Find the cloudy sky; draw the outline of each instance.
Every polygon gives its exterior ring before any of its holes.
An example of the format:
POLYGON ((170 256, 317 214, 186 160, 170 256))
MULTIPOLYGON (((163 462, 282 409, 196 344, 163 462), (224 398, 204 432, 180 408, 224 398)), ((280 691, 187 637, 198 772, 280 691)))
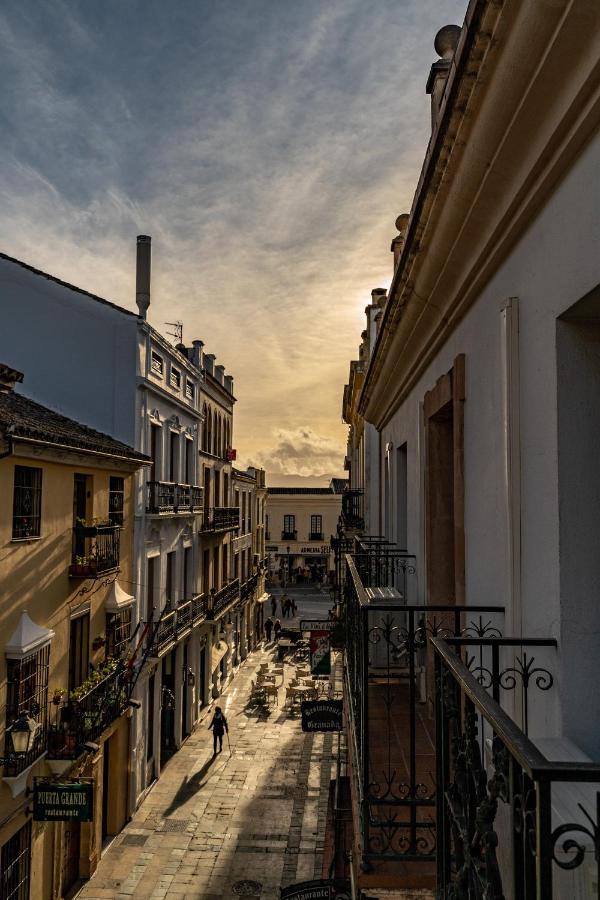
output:
POLYGON ((340 472, 346 433, 340 416, 342 389, 364 325, 364 308, 373 287, 388 286, 391 275, 390 242, 396 215, 409 209, 429 133, 429 100, 424 91, 437 29, 448 22, 462 23, 467 0, 166 0, 103 0, 99 4, 68 0, 6 0, 0 14, 0 250, 134 310, 135 235, 143 232, 153 236, 153 291, 149 319, 162 332, 167 321, 183 320, 185 342, 199 337, 234 377, 237 398, 235 440, 241 463, 262 463, 272 473, 311 475, 340 472))

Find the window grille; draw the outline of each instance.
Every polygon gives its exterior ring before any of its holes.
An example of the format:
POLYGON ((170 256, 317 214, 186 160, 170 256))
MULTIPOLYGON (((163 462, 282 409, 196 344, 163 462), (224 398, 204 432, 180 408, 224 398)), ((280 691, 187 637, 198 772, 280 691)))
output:
POLYGON ((123 526, 124 516, 124 478, 111 476, 109 486, 109 520, 112 525, 123 526))
POLYGON ((42 469, 38 468, 16 465, 14 473, 13 520, 13 539, 36 537, 40 536, 41 514, 42 469))
POLYGON ((322 515, 311 515, 311 535, 320 535, 322 532, 322 515))
POLYGON ((290 534, 295 531, 295 515, 285 515, 284 518, 284 529, 283 529, 285 533, 290 534))
POLYGON ((30 884, 31 829, 31 822, 27 822, 24 826, 11 837, 2 847, 0 851, 0 900, 29 900, 30 884))
POLYGON ((151 371, 155 374, 162 376, 164 371, 164 363, 162 357, 158 354, 152 350, 151 355, 151 371))
POLYGON ((107 656, 115 658, 119 658, 127 652, 129 643, 131 636, 132 612, 131 607, 113 613, 107 613, 106 624, 106 636, 107 640, 106 649, 107 656))
POLYGON ((192 381, 186 380, 185 392, 187 399, 193 400, 195 393, 195 387, 192 381))
MULTIPOLYGON (((22 715, 27 715, 36 720, 40 726, 37 731, 31 747, 27 754, 17 758, 9 765, 5 767, 5 774, 13 777, 32 764, 44 750, 47 726, 48 698, 48 678, 50 646, 49 644, 34 653, 18 660, 7 659, 7 691, 6 722, 7 728, 22 715)), ((8 757, 12 748, 12 742, 9 732, 5 737, 5 752, 8 757)))
POLYGON ((174 367, 171 367, 170 372, 170 385, 175 388, 179 389, 181 384, 181 374, 179 370, 174 367))

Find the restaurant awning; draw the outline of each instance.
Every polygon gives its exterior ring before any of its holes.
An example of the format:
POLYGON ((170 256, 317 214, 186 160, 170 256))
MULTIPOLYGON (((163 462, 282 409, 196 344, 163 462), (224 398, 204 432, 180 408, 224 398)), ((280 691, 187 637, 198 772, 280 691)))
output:
POLYGON ((212 649, 211 660, 211 671, 214 671, 219 664, 221 660, 228 651, 228 646, 226 642, 222 640, 219 640, 216 645, 214 645, 212 649))
POLYGON ((129 594, 119 586, 118 582, 116 580, 111 584, 111 589, 105 600, 105 610, 109 612, 116 612, 128 607, 135 601, 135 597, 129 594))

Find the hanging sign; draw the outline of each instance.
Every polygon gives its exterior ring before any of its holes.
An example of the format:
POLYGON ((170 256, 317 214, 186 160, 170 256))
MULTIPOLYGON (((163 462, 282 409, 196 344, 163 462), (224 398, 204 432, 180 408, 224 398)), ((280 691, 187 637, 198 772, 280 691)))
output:
POLYGON ((334 732, 342 730, 343 716, 343 705, 341 700, 328 699, 313 701, 305 701, 301 703, 302 723, 302 732, 334 732))
POLYGON ((308 881, 299 883, 280 889, 280 896, 281 900, 350 900, 350 892, 348 886, 338 881, 319 879, 321 880, 308 881))
POLYGON ((35 780, 33 791, 33 821, 66 821, 70 820, 93 821, 93 785, 91 781, 81 782, 63 783, 35 780))
POLYGON ((337 624, 336 622, 328 620, 300 620, 300 631, 320 631, 322 632, 334 630, 337 624))
POLYGON ((309 643, 310 649, 311 674, 315 675, 330 675, 331 669, 330 636, 329 631, 319 630, 320 631, 312 630, 310 633, 310 639, 309 643))

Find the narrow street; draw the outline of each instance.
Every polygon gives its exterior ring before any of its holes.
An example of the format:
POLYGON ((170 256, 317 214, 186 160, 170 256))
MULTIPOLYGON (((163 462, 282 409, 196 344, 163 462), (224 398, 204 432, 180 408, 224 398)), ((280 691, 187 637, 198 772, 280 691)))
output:
MULTIPOLYGON (((219 701, 229 721, 230 748, 225 735, 223 752, 213 757, 212 734, 207 727, 211 717, 207 715, 167 766, 130 823, 106 851, 95 874, 78 895, 81 899, 182 897, 209 900, 232 897, 278 898, 280 886, 321 876, 329 786, 335 773, 334 736, 302 733, 299 714, 285 708, 285 686, 279 689, 278 703, 265 707, 250 704, 251 687, 260 664, 275 661, 274 644, 250 654, 219 701)), ((323 611, 317 595, 308 600, 308 591, 302 591, 298 609, 323 618, 328 604, 323 596, 323 611)), ((292 678, 297 666, 285 663, 285 684, 292 678)))

